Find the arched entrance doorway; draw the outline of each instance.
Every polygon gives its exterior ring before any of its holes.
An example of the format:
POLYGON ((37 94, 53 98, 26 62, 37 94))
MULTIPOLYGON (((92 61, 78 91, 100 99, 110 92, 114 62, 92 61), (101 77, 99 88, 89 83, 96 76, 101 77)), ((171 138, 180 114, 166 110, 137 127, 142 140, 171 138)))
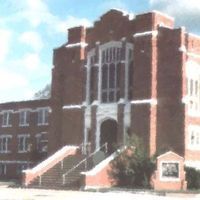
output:
POLYGON ((110 154, 114 152, 115 150, 116 145, 115 147, 116 143, 117 145, 117 122, 115 120, 109 119, 104 121, 103 121, 101 125, 100 132, 100 146, 101 146, 106 143, 107 143, 108 146, 107 150, 108 154, 110 154))

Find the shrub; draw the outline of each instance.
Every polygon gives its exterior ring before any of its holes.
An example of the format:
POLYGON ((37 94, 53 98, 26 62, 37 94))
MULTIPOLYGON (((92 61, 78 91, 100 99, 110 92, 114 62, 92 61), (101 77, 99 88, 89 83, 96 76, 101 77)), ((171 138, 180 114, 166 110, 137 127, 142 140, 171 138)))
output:
POLYGON ((199 189, 200 187, 200 170, 197 170, 193 168, 187 167, 185 167, 186 175, 187 185, 188 189, 199 189))
POLYGON ((119 154, 116 158, 111 164, 111 168, 112 168, 109 174, 115 185, 120 187, 149 188, 150 186, 150 180, 151 176, 155 169, 155 164, 154 159, 148 157, 147 152, 142 141, 139 137, 134 135, 130 138, 129 139, 127 143, 127 147, 124 151, 119 153, 119 154))

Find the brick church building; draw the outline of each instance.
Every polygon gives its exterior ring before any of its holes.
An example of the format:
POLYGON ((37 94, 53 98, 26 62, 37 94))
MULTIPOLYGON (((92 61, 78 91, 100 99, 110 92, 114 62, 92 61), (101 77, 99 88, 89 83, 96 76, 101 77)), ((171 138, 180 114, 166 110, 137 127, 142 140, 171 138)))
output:
POLYGON ((114 150, 117 143, 120 147, 134 133, 143 139, 147 152, 151 155, 157 152, 171 150, 184 157, 185 165, 200 168, 200 37, 186 32, 185 27, 175 28, 173 18, 157 11, 136 15, 134 18, 130 15, 119 10, 112 9, 100 17, 91 28, 77 27, 68 30, 68 41, 58 48, 54 48, 51 91, 51 98, 47 100, 38 100, 0 104, 1 123, 0 132, 0 177, 15 177, 19 170, 34 164, 46 156, 50 156, 66 145, 81 146, 82 154, 89 154, 94 152, 106 143, 110 155, 114 150))

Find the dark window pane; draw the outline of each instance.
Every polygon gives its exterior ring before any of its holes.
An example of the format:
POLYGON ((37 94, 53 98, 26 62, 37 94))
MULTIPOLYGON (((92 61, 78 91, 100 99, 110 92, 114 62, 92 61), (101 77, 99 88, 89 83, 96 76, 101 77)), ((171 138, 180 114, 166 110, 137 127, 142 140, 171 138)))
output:
POLYGON ((95 81, 96 77, 95 79, 96 74, 96 70, 95 67, 93 67, 91 68, 90 77, 90 102, 91 104, 94 99, 94 95, 95 85, 95 81))
POLYGON ((106 52, 106 62, 109 62, 109 49, 107 49, 106 52))
POLYGON ((109 88, 115 88, 115 64, 111 63, 113 64, 110 64, 109 69, 109 88))
POLYGON ((102 92, 102 102, 105 102, 103 103, 107 102, 107 92, 102 92))
POLYGON ((93 56, 91 56, 90 61, 91 65, 93 65, 93 56))
POLYGON ((129 51, 129 56, 128 54, 129 60, 132 60, 133 56, 133 52, 130 48, 129 51))
POLYGON ((116 76, 117 82, 117 88, 120 88, 120 78, 121 64, 119 62, 117 65, 117 78, 116 76))
POLYGON ((103 51, 102 54, 102 63, 105 63, 105 57, 106 59, 105 51, 103 51))
POLYGON ((112 48, 110 48, 109 55, 109 62, 113 61, 112 60, 112 48))
POLYGON ((91 69, 90 83, 90 89, 93 90, 94 89, 95 77, 95 69, 93 66, 91 69))
POLYGON ((121 52, 120 48, 117 48, 117 60, 120 61, 121 54, 120 50, 121 52))
POLYGON ((194 94, 193 93, 193 80, 191 78, 190 83, 190 95, 194 94))
POLYGON ((113 48, 113 58, 115 62, 116 60, 116 48, 113 48))
POLYGON ((133 79, 133 64, 132 61, 129 65, 129 87, 133 86, 132 85, 133 79))
POLYGON ((119 101, 120 97, 120 91, 118 90, 117 89, 116 100, 119 101))
POLYGON ((114 100, 114 92, 112 91, 113 92, 109 92, 109 102, 113 102, 114 100))
POLYGON ((196 79, 195 84, 195 95, 199 94, 198 93, 198 81, 196 79))
POLYGON ((108 67, 105 63, 105 65, 103 65, 102 70, 102 89, 104 89, 108 88, 108 67))

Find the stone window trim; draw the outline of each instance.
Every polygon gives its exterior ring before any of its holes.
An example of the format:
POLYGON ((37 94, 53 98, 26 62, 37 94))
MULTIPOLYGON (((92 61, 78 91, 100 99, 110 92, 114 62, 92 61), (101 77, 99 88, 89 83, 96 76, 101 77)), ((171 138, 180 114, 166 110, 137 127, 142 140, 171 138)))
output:
POLYGON ((198 125, 189 125, 188 128, 188 138, 189 138, 187 142, 187 145, 188 149, 195 151, 200 151, 200 126, 198 125))
POLYGON ((94 48, 89 51, 87 55, 87 63, 86 67, 87 69, 86 98, 86 102, 90 104, 94 100, 92 96, 90 95, 94 92, 92 90, 91 92, 92 79, 91 75, 92 71, 92 68, 96 67, 100 70, 97 70, 98 81, 97 85, 98 89, 98 101, 102 103, 108 103, 117 102, 119 99, 119 81, 121 81, 117 77, 118 72, 121 64, 124 63, 125 71, 125 78, 124 76, 125 82, 124 88, 125 92, 125 99, 128 99, 128 94, 130 89, 129 84, 129 64, 132 62, 133 58, 133 44, 131 43, 126 42, 122 41, 112 41, 105 43, 98 46, 98 48, 94 48), (111 66, 112 64, 112 73, 114 73, 114 76, 113 81, 110 81, 109 73, 111 66), (104 89, 102 81, 103 77, 104 76, 108 78, 106 79, 108 83, 104 89), (108 70, 103 75, 103 66, 104 66, 107 65, 108 70), (131 50, 132 54, 129 54, 131 50))
POLYGON ((19 134, 18 136, 17 134, 18 142, 18 153, 28 153, 29 151, 29 144, 27 140, 28 140, 29 137, 30 139, 30 134, 19 134))
POLYGON ((23 172, 22 171, 27 169, 29 165, 26 163, 19 163, 21 164, 17 164, 16 169, 16 174, 19 175, 23 172))
POLYGON ((165 161, 161 161, 160 164, 159 168, 160 170, 160 180, 164 182, 166 181, 166 182, 170 181, 171 182, 175 181, 173 182, 180 181, 180 161, 174 160, 167 160, 165 161), (169 164, 169 163, 172 164, 170 163, 177 164, 178 164, 178 177, 165 177, 163 176, 163 172, 162 168, 163 164, 166 164, 164 163, 169 164))
POLYGON ((20 127, 24 127, 29 126, 30 111, 30 109, 20 109, 19 112, 19 125, 20 127))
POLYGON ((41 138, 45 135, 45 136, 49 133, 45 132, 40 132, 42 133, 39 133, 35 135, 36 139, 36 148, 38 152, 42 153, 43 152, 47 152, 47 149, 48 139, 41 138))
POLYGON ((11 120, 11 115, 13 112, 13 110, 4 110, 0 113, 2 114, 2 127, 12 127, 11 120))
POLYGON ((9 141, 12 137, 12 135, 3 134, 5 135, 0 135, 0 153, 11 153, 11 152, 8 147, 9 143, 9 141))
POLYGON ((200 116, 200 69, 200 65, 194 61, 189 60, 186 64, 186 91, 187 91, 185 99, 186 99, 188 114, 189 116, 198 117, 200 116))
POLYGON ((6 164, 0 163, 0 175, 6 175, 7 173, 7 165, 6 164))
POLYGON ((40 126, 44 126, 49 125, 48 121, 48 117, 49 113, 51 110, 50 111, 49 107, 39 107, 41 108, 37 108, 38 117, 37 115, 38 119, 37 120, 37 125, 40 126))
POLYGON ((0 164, 33 164, 35 163, 30 161, 24 160, 0 160, 0 164))
POLYGON ((40 136, 44 135, 48 134, 48 132, 44 132, 46 131, 38 133, 34 136, 37 137, 42 137, 40 136))

